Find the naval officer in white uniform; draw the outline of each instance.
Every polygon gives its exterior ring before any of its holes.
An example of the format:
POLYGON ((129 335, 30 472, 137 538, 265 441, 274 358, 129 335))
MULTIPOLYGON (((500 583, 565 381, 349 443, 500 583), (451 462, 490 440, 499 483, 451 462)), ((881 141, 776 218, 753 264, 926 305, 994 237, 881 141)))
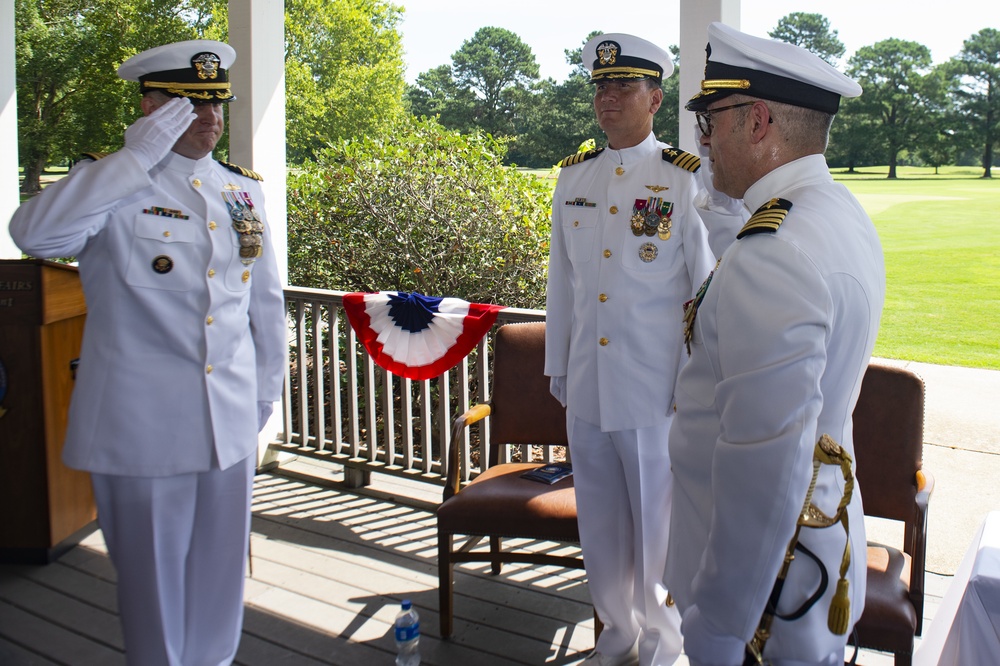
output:
MULTIPOLYGON (((859 96, 861 87, 809 52, 791 45, 747 35, 718 22, 708 30, 708 57, 701 89, 686 106, 697 113, 714 172, 715 187, 755 212, 726 252, 687 317, 691 358, 680 374, 676 392, 677 410, 669 437, 675 484, 666 580, 683 616, 684 649, 692 664, 737 665, 761 620, 802 509, 813 472, 814 447, 827 434, 853 458, 852 415, 877 334, 885 292, 883 255, 875 227, 846 187, 833 181, 823 156, 831 123, 842 98, 859 96)), ((841 664, 851 628, 863 612, 866 582, 866 546, 860 490, 846 483, 844 468, 823 464, 811 501, 827 515, 834 515, 842 498, 849 497, 846 522, 822 529, 803 527, 798 540, 818 557, 819 563, 797 550, 775 610, 788 616, 803 611, 799 619, 774 618, 762 655, 774 665, 841 664), (823 589, 821 568, 825 569, 830 583, 823 589), (822 592, 815 604, 807 602, 813 592, 822 592)))
POLYGON ((125 130, 125 148, 107 156, 93 155, 17 210, 10 223, 10 235, 27 254, 45 258, 76 256, 88 308, 78 374, 72 399, 63 459, 70 467, 91 472, 100 525, 118 575, 119 605, 128 663, 141 666, 218 665, 233 661, 241 634, 243 587, 258 432, 280 396, 287 350, 283 294, 257 174, 213 159, 211 154, 223 131, 223 104, 233 101, 227 74, 236 54, 230 46, 216 41, 194 40, 157 47, 130 58, 118 69, 121 78, 140 81, 142 117, 125 130))
POLYGON ((545 374, 551 377, 553 394, 567 406, 567 425, 574 473, 580 535, 591 597, 604 627, 595 650, 584 663, 604 666, 636 663, 657 666, 673 663, 680 652, 679 615, 667 603, 667 590, 663 580, 670 509, 670 464, 667 446, 675 377, 682 360, 682 307, 714 265, 705 227, 693 203, 700 194, 697 157, 658 141, 652 132, 653 117, 663 100, 661 81, 673 72, 669 53, 646 41, 627 34, 603 34, 586 43, 582 57, 595 85, 594 106, 598 121, 608 140, 607 147, 565 158, 554 193, 548 278, 545 374))

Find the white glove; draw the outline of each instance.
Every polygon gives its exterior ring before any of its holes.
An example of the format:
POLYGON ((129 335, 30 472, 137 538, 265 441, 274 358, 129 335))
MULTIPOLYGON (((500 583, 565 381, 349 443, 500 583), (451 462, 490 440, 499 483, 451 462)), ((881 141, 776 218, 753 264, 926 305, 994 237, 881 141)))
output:
POLYGON ((258 413, 258 432, 260 432, 263 428, 272 414, 274 403, 269 401, 257 401, 258 413))
POLYGON ((550 378, 550 392, 560 403, 564 407, 566 407, 566 376, 554 376, 550 378))
POLYGON ((695 136, 695 143, 701 162, 701 166, 698 172, 701 181, 707 195, 705 204, 696 201, 696 205, 702 205, 714 211, 722 213, 735 214, 742 210, 742 200, 733 198, 715 189, 713 181, 713 173, 708 148, 701 143, 702 133, 696 122, 694 126, 695 136))
POLYGON ((125 131, 125 149, 130 151, 144 170, 148 171, 165 158, 178 140, 196 118, 192 103, 187 98, 172 98, 149 115, 139 118, 125 131))

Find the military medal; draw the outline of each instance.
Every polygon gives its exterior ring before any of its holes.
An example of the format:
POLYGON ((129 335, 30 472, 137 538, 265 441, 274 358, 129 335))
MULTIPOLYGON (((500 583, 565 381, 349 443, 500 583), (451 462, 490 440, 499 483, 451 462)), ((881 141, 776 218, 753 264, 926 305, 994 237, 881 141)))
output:
POLYGON ((644 234, 646 208, 648 201, 641 199, 636 199, 633 206, 633 211, 630 220, 630 227, 633 234, 638 237, 644 234))
POLYGON ((641 245, 638 251, 639 258, 645 263, 649 263, 655 260, 658 254, 658 247, 653 242, 646 242, 641 245))
POLYGON ((661 197, 650 197, 646 199, 636 199, 633 207, 633 211, 630 221, 630 227, 634 236, 653 236, 658 234, 661 240, 669 240, 671 223, 669 219, 673 206, 672 202, 664 202, 661 197))
POLYGON ((672 217, 673 202, 665 202, 660 206, 661 218, 657 228, 657 234, 660 240, 668 240, 671 235, 672 222, 671 215, 672 217))
POLYGON ((233 221, 232 225, 239 237, 239 253, 243 264, 250 265, 263 254, 262 242, 263 224, 255 208, 248 192, 227 190, 221 193, 233 221))

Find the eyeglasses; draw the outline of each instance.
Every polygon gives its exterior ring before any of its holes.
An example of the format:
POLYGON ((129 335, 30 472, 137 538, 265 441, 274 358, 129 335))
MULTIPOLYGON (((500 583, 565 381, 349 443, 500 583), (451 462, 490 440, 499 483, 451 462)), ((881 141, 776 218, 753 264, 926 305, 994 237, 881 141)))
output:
POLYGON ((699 111, 695 114, 699 128, 705 137, 711 137, 713 129, 712 118, 714 114, 732 109, 755 104, 759 100, 754 100, 728 106, 720 107, 711 110, 699 111))

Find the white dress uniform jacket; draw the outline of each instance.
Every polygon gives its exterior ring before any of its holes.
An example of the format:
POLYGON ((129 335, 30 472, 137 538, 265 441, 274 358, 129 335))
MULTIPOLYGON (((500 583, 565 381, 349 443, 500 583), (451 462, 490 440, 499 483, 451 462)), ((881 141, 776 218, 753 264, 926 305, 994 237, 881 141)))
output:
MULTIPOLYGON (((877 334, 886 287, 881 245, 871 220, 847 189, 833 181, 822 155, 801 158, 768 174, 747 191, 744 202, 753 211, 778 196, 793 203, 777 232, 751 235, 734 242, 723 255, 696 315, 690 360, 680 375, 676 392, 677 412, 670 433, 670 453, 674 474, 673 512, 667 562, 667 583, 683 615, 694 606, 723 634, 748 642, 757 626, 795 526, 811 478, 814 444, 826 432, 853 456, 852 415, 877 334)), ((803 528, 799 540, 822 559, 830 575, 830 585, 821 600, 803 618, 790 622, 775 619, 764 656, 818 663, 844 647, 845 638, 827 630, 827 615, 835 589, 846 539, 841 525, 820 530, 803 528)), ((851 563, 849 575, 852 627, 865 606, 866 546, 860 490, 856 485, 849 508, 851 563)), ((785 613, 795 610, 819 586, 818 566, 800 553, 792 564, 778 609, 785 613)), ((832 516, 845 488, 840 469, 823 466, 813 503, 832 516)))
POLYGON ((546 353, 545 374, 551 377, 566 376, 566 403, 571 413, 606 432, 640 428, 664 422, 673 407, 673 387, 683 348, 682 303, 688 300, 714 265, 704 225, 692 202, 700 187, 695 174, 662 159, 663 150, 672 148, 650 134, 641 145, 619 151, 607 149, 595 157, 561 170, 553 199, 552 228, 547 295, 546 353), (662 239, 657 235, 634 236, 629 225, 636 202, 648 202, 652 198, 672 203, 670 238, 662 239))
POLYGON ((25 252, 36 257, 77 257, 88 310, 63 459, 69 467, 113 475, 162 476, 210 470, 215 460, 223 470, 256 451, 258 422, 257 401, 276 401, 280 396, 287 347, 284 303, 270 231, 264 219, 263 193, 256 180, 231 171, 210 157, 194 161, 173 153, 147 173, 125 149, 97 161, 78 164, 67 177, 49 187, 58 191, 26 202, 13 214, 10 235, 25 252), (225 193, 247 193, 264 222, 263 255, 246 265, 239 256, 240 242, 223 197, 225 193))

